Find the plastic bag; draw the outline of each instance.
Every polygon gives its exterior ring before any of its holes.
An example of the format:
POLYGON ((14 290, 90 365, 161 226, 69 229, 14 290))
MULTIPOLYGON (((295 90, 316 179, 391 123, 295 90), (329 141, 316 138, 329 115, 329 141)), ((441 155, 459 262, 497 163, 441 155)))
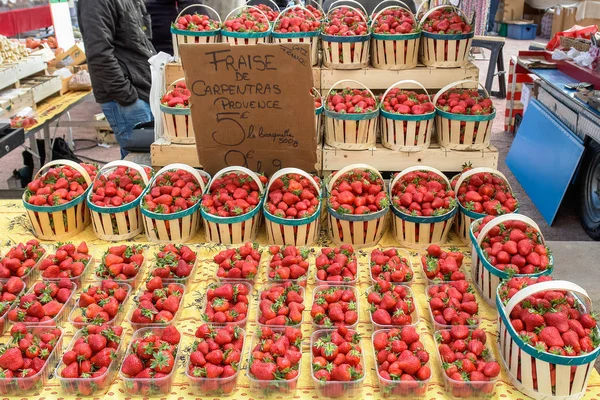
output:
POLYGON ((566 60, 570 58, 564 51, 560 50, 555 50, 552 54, 552 59, 555 60, 566 60))
POLYGON ((574 57, 573 61, 577 64, 581 66, 591 68, 591 66, 595 59, 589 52, 584 52, 586 53, 582 53, 576 57, 574 57))
POLYGON ((151 71, 152 83, 149 102, 154 119, 157 122, 154 129, 155 135, 155 141, 163 136, 163 129, 162 118, 160 108, 160 100, 163 94, 165 86, 164 77, 164 68, 167 63, 172 61, 175 59, 170 55, 160 51, 159 53, 150 58, 149 62, 151 66, 151 71))
POLYGON ((560 37, 563 36, 573 38, 581 38, 590 39, 591 35, 595 34, 598 30, 597 25, 592 25, 584 27, 578 25, 574 25, 573 27, 565 31, 556 33, 554 37, 550 40, 546 47, 547 50, 554 50, 560 46, 560 37))

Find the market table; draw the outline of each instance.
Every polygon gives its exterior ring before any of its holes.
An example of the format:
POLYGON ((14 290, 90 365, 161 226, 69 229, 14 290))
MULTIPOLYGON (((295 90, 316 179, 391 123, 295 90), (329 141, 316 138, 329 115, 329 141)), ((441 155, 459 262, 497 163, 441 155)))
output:
MULTIPOLYGON (((200 244, 197 249, 200 262, 195 277, 188 286, 183 302, 183 314, 175 324, 183 335, 182 349, 171 393, 167 398, 190 399, 202 399, 192 392, 184 372, 196 328, 201 324, 202 303, 203 295, 208 284, 215 281, 215 269, 211 264, 211 258, 226 246, 213 244, 200 244)), ((411 286, 416 297, 419 320, 417 329, 430 355, 433 375, 425 399, 444 399, 450 397, 445 391, 433 339, 433 333, 425 296, 426 280, 422 275, 418 251, 409 251, 415 277, 411 286)), ((33 235, 21 201, 3 200, 0 204, 0 230, 4 235, 1 241, 3 247, 30 240, 33 235)), ((371 343, 372 330, 365 297, 361 295, 358 330, 362 337, 362 343, 366 361, 366 376, 361 399, 383 399, 378 383, 371 343)), ((310 370, 309 338, 313 328, 307 314, 303 326, 304 342, 302 366, 295 399, 317 399, 319 394, 314 390, 310 370)), ((496 343, 496 312, 483 301, 477 293, 481 319, 481 326, 488 334, 488 344, 499 363, 500 357, 496 343)), ((91 226, 70 241, 77 243, 85 239, 92 254, 98 259, 107 248, 114 244, 96 239, 91 226)), ((504 368, 496 386, 494 398, 523 399, 528 397, 519 392, 510 384, 504 368)), ((358 251, 359 263, 359 275, 358 286, 363 294, 369 285, 369 249, 358 251)), ((27 399, 58 399, 75 397, 64 396, 57 378, 52 378, 40 393, 27 397, 27 399)), ((257 398, 259 394, 249 391, 249 383, 245 371, 241 370, 236 389, 230 399, 248 399, 257 398)), ((592 371, 585 399, 600 399, 600 377, 597 371, 592 371)), ((117 378, 106 395, 99 398, 110 399, 130 398, 124 393, 121 380, 117 378)), ((253 290, 254 301, 257 297, 258 291, 266 282, 267 257, 263 255, 258 277, 253 290)), ((470 248, 461 243, 455 234, 451 231, 448 246, 457 246, 465 255, 466 268, 470 270, 470 248)), ((308 313, 312 304, 312 290, 315 286, 314 276, 310 275, 307 286, 305 305, 308 313)), ((256 329, 256 314, 253 302, 246 329, 249 337, 256 329)), ((139 235, 131 241, 150 247, 148 253, 152 258, 158 245, 148 243, 144 235, 139 235)), ((66 334, 63 349, 67 346, 75 330, 68 322, 63 325, 66 334)), ((312 254, 318 252, 318 247, 331 245, 324 230, 312 254)), ((380 247, 398 246, 388 232, 381 241, 380 247)), ((202 230, 193 240, 191 246, 204 241, 202 230)), ((262 245, 266 245, 266 236, 263 228, 257 241, 262 245)), ((128 322, 123 322, 126 337, 130 337, 132 330, 128 322)), ((246 344, 242 360, 242 368, 246 368, 248 348, 246 344)), ((133 302, 130 298, 122 312, 127 313, 133 302)), ((92 273, 88 271, 86 281, 91 282, 92 273)), ((22 396, 2 397, 22 400, 22 396)), ((314 254, 309 261, 314 265, 314 254)), ((563 264, 556 268, 566 268, 563 264)), ((278 399, 284 396, 273 395, 278 399)), ((314 268, 311 264, 311 274, 314 268)), ((140 273, 147 272, 147 268, 140 273)))
POLYGON ((7 36, 15 36, 22 33, 42 28, 45 28, 53 25, 52 15, 49 5, 37 6, 39 7, 22 8, 8 11, 0 12, 0 34, 7 36))

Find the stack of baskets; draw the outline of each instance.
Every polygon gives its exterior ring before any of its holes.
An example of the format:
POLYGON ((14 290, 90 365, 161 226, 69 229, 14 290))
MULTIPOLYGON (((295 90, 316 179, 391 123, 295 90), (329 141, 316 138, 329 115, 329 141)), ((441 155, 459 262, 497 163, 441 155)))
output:
MULTIPOLYGON (((170 107, 166 106, 161 103, 160 106, 164 128, 164 132, 163 136, 172 143, 183 144, 195 144, 195 136, 190 107, 170 107)), ((166 94, 179 82, 183 82, 185 78, 180 78, 171 83, 166 90, 166 94)))

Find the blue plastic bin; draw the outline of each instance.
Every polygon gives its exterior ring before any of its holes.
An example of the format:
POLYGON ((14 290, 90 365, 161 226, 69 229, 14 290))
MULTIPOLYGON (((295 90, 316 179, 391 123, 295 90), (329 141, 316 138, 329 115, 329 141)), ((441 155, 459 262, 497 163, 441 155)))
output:
POLYGON ((537 24, 508 24, 507 36, 510 38, 520 40, 533 40, 536 38, 537 24))

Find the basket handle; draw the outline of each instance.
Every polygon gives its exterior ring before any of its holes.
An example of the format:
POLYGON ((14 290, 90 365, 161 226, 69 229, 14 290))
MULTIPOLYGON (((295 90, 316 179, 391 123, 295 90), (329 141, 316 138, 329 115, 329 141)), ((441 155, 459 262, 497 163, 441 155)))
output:
POLYGON ((209 189, 212 185, 212 182, 219 177, 224 174, 230 172, 242 172, 246 174, 252 178, 257 184, 261 193, 264 191, 264 187, 257 174, 247 168, 240 166, 231 166, 224 168, 217 172, 209 183, 209 189))
POLYGON ((588 311, 591 307, 591 300, 586 290, 572 282, 556 280, 558 281, 548 281, 534 284, 518 291, 511 299, 505 307, 505 312, 508 317, 515 306, 528 297, 537 293, 550 290, 557 290, 574 292, 584 297, 588 311))
POLYGON ((354 5, 355 6, 351 6, 345 5, 348 7, 356 10, 357 8, 361 10, 363 13, 363 17, 366 23, 366 18, 368 14, 364 6, 359 2, 355 0, 334 0, 330 5, 329 10, 327 14, 327 17, 329 17, 330 13, 335 9, 342 7, 344 5, 335 6, 336 4, 341 3, 350 3, 354 5))
POLYGON ((390 90, 397 86, 399 86, 405 83, 412 83, 417 85, 424 90, 425 93, 428 97, 431 102, 431 97, 428 92, 426 88, 419 82, 415 80, 409 80, 411 79, 407 80, 401 80, 393 84, 386 90, 382 96, 381 101, 383 102, 390 90))
POLYGON ((237 7, 233 9, 229 12, 225 18, 225 21, 229 20, 233 13, 239 10, 247 8, 251 8, 257 10, 264 18, 267 23, 269 23, 268 17, 266 15, 263 11, 258 8, 257 7, 245 4, 244 5, 237 7))
POLYGON ((425 21, 425 20, 433 11, 438 10, 444 8, 448 8, 450 7, 457 11, 461 14, 465 21, 466 22, 468 22, 468 18, 464 12, 459 8, 451 5, 439 5, 427 11, 423 16, 420 21, 420 25, 422 25, 425 21))
POLYGON ((357 169, 370 170, 375 171, 383 182, 383 178, 380 172, 375 168, 369 165, 365 164, 351 164, 341 169, 335 174, 332 177, 329 181, 327 185, 328 192, 331 192, 334 183, 345 173, 352 170, 357 169))
POLYGON ((300 169, 296 168, 284 168, 274 173, 269 181, 266 189, 266 193, 269 193, 270 188, 273 182, 280 177, 287 174, 299 174, 307 178, 313 185, 317 191, 317 195, 320 193, 321 189, 310 174, 300 169))
POLYGON ((434 105, 437 104, 437 101, 441 95, 450 89, 456 86, 466 83, 473 83, 481 87, 484 91, 486 95, 486 98, 489 98, 489 94, 485 87, 480 83, 473 80, 461 80, 449 84, 442 88, 435 96, 433 100, 434 105))
POLYGON ((176 84, 181 81, 185 81, 185 77, 184 77, 177 79, 169 84, 166 88, 165 93, 169 91, 171 87, 175 87, 176 84))
POLYGON ((211 11, 216 15, 220 25, 222 21, 218 12, 210 6, 202 4, 192 4, 181 10, 182 11, 178 14, 177 19, 178 19, 182 16, 185 11, 192 8, 205 8, 211 11))
POLYGON ((149 180, 148 179, 146 172, 142 166, 138 164, 125 160, 117 160, 108 163, 102 167, 99 171, 97 175, 98 176, 103 172, 105 172, 109 169, 124 166, 128 168, 133 169, 139 172, 145 185, 148 185, 149 180))
POLYGON ((458 195, 458 190, 464 181, 468 178, 478 173, 490 173, 498 176, 504 179, 508 186, 510 190, 514 193, 512 188, 508 180, 504 174, 497 170, 491 168, 485 167, 479 167, 462 173, 456 184, 454 188, 455 191, 458 195))
POLYGON ((315 87, 312 87, 311 90, 311 94, 313 97, 314 98, 318 97, 322 99, 323 97, 319 90, 315 87))
POLYGON ((82 174, 88 186, 92 184, 92 180, 87 172, 81 165, 70 160, 62 159, 54 160, 47 163, 43 166, 38 171, 34 177, 36 180, 40 175, 40 173, 50 167, 62 165, 63 166, 68 166, 74 169, 78 172, 82 174))
POLYGON ((407 168, 403 170, 399 173, 395 175, 390 184, 389 188, 391 197, 391 192, 393 188, 400 178, 404 176, 409 173, 417 171, 425 171, 432 172, 438 175, 443 178, 447 185, 447 187, 450 187, 450 182, 447 178, 442 172, 435 168, 428 166, 422 165, 418 165, 407 168))
POLYGON ((280 12, 276 18, 273 23, 273 27, 275 28, 276 27, 278 22, 286 12, 290 11, 294 9, 301 9, 307 12, 313 17, 314 21, 318 21, 318 18, 309 10, 305 7, 301 5, 293 5, 286 8, 282 11, 280 12))
MULTIPOLYGON (((360 86, 368 91, 371 95, 376 101, 376 98, 372 91, 366 86, 362 83, 358 81, 350 79, 342 79, 333 84, 328 91, 325 97, 324 96, 325 100, 329 98, 329 94, 330 95, 332 90, 338 85, 345 82, 350 82, 358 84, 360 86)), ((367 164, 362 164, 365 165, 367 164)))
POLYGON ((403 2, 399 0, 384 0, 376 6, 371 15, 372 15, 371 20, 371 25, 375 24, 374 23, 380 15, 380 14, 386 10, 398 8, 404 9, 410 13, 415 21, 416 23, 416 18, 415 16, 407 5, 403 2), (380 12, 375 13, 375 11, 378 7, 386 2, 397 3, 396 5, 392 5, 384 8, 379 11, 380 12))
POLYGON ((179 169, 184 170, 192 174, 197 180, 202 192, 204 192, 205 188, 204 182, 201 175, 198 172, 198 171, 186 164, 178 163, 174 163, 166 166, 159 170, 154 176, 150 183, 151 186, 157 178, 162 174, 168 171, 179 169))
POLYGON ((484 239, 492 228, 498 225, 511 220, 515 220, 523 222, 537 230, 539 233, 543 243, 546 244, 542 233, 537 223, 530 218, 520 214, 512 213, 502 215, 495 218, 486 224, 482 229, 478 236, 477 241, 478 245, 480 246, 484 239))
MULTIPOLYGON (((269 3, 275 6, 274 10, 277 10, 277 12, 281 12, 281 10, 275 1, 271 0, 267 0, 269 3)), ((253 6, 250 4, 249 3, 254 0, 247 0, 244 5, 253 6)))

